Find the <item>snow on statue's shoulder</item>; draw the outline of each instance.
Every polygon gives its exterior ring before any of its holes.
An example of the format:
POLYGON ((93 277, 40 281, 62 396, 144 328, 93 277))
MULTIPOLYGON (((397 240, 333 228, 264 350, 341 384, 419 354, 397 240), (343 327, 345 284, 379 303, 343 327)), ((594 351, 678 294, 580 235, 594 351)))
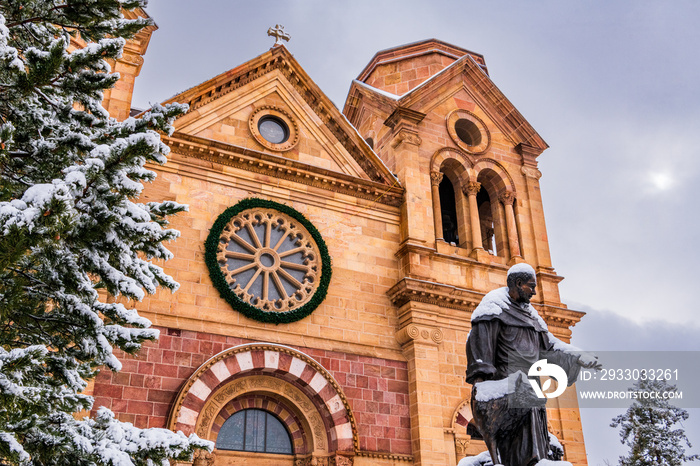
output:
POLYGON ((471 320, 474 321, 476 318, 488 315, 499 315, 503 310, 508 308, 509 305, 508 290, 507 286, 493 290, 486 294, 472 314, 471 320))

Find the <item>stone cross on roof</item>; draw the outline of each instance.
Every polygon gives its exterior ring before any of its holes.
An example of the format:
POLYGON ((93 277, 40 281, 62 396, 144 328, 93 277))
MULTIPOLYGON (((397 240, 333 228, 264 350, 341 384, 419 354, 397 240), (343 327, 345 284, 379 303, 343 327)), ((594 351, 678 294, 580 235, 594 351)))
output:
POLYGON ((267 32, 267 35, 270 36, 275 37, 275 43, 273 47, 281 44, 280 40, 289 41, 292 36, 284 32, 284 26, 277 24, 274 28, 270 27, 267 32))

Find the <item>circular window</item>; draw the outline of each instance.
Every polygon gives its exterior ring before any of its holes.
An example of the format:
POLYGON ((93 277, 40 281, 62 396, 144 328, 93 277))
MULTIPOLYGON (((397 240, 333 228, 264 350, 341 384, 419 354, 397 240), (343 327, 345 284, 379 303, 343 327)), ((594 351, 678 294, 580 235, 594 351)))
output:
POLYGON ((447 129, 450 136, 457 146, 471 154, 478 155, 486 152, 490 145, 490 134, 486 126, 482 120, 474 114, 466 110, 460 109, 456 109, 448 114, 446 118, 447 129))
POLYGON ((263 116, 258 122, 258 129, 263 138, 264 138, 269 142, 275 144, 280 144, 288 140, 289 136, 289 130, 286 124, 279 118, 272 116, 263 116))
POLYGON ((275 151, 287 151, 294 147, 298 141, 299 137, 297 125, 295 121, 287 111, 273 106, 265 106, 256 109, 251 115, 249 122, 249 127, 252 134, 256 141, 266 148, 275 151))
POLYGON ((455 124, 455 131, 459 139, 466 144, 470 146, 478 146, 481 142, 481 134, 476 124, 471 121, 467 119, 461 118, 455 124))
POLYGON ((260 199, 246 199, 225 211, 217 220, 213 226, 206 244, 206 261, 214 284, 221 294, 235 309, 256 320, 277 323, 296 321, 310 314, 324 299, 330 279, 330 258, 320 234, 302 214, 284 205, 260 199))

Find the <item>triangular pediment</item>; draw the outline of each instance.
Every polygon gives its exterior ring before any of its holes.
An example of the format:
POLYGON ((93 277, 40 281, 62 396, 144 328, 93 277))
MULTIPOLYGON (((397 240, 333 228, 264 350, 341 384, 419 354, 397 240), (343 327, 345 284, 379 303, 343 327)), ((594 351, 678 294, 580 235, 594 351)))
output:
MULTIPOLYGON (((471 55, 465 55, 406 93, 399 95, 393 95, 357 80, 353 82, 343 111, 351 122, 356 123, 365 104, 382 110, 390 114, 398 109, 424 114, 429 113, 434 108, 449 99, 456 99, 466 103, 467 108, 471 105, 473 110, 483 119, 494 126, 513 146, 526 145, 540 152, 546 149, 548 145, 530 124, 493 82, 480 64, 471 55)), ((458 104, 457 107, 466 107, 458 104)))
POLYGON ((213 141, 251 153, 264 153, 328 171, 390 185, 396 181, 388 169, 328 98, 308 76, 284 46, 279 46, 242 65, 168 99, 165 103, 178 102, 189 104, 190 110, 174 122, 176 133, 213 141), (287 130, 286 139, 279 143, 270 142, 261 131, 260 121, 264 118, 273 119, 287 130))

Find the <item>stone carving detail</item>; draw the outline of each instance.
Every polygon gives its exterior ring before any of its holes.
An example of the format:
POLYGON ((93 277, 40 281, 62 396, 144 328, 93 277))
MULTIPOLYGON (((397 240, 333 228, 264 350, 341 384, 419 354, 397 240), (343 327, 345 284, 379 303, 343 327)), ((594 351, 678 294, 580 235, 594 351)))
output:
POLYGON ((434 171, 430 173, 431 181, 431 185, 434 186, 438 186, 441 182, 443 178, 444 174, 445 173, 434 171))
POLYGON ((402 143, 410 144, 416 146, 420 146, 422 143, 422 139, 414 132, 403 129, 398 132, 391 144, 394 149, 398 148, 402 143))
POLYGON ((201 419, 199 428, 196 433, 201 437, 205 439, 208 432, 208 429, 213 420, 219 412, 220 408, 217 404, 211 403, 203 409, 200 415, 201 419))
POLYGON ((276 312, 284 312, 297 308, 310 300, 320 283, 321 257, 317 246, 308 231, 296 220, 274 209, 257 208, 245 210, 231 219, 221 234, 216 256, 222 272, 234 293, 244 302, 265 311, 276 312), (255 284, 262 280, 261 286, 255 284))
POLYGON ((473 181, 469 181, 464 189, 464 194, 468 196, 471 195, 475 195, 480 191, 481 187, 481 183, 473 181))
POLYGON ((514 203, 515 197, 514 193, 510 191, 506 191, 501 194, 499 198, 501 202, 505 205, 511 205, 514 203))
POLYGON ((532 178, 536 180, 540 179, 542 175, 541 171, 535 168, 523 166, 521 169, 522 173, 527 177, 532 178))
POLYGON ((353 466, 353 458, 339 455, 336 455, 333 462, 332 463, 333 466, 353 466))
POLYGON ((396 337, 400 344, 404 345, 410 341, 416 341, 426 343, 441 344, 444 339, 443 332, 438 328, 420 327, 414 324, 411 324, 401 329, 397 332, 396 337))
POLYGON ((212 466, 215 461, 215 454, 207 452, 202 450, 199 450, 194 454, 192 466, 212 466))
POLYGON ((456 458, 459 460, 463 458, 467 455, 467 448, 471 441, 470 437, 464 437, 455 435, 455 446, 456 458))
POLYGON ((442 342, 444 338, 443 332, 439 329, 434 329, 431 333, 430 337, 434 342, 438 344, 442 343, 442 342))
POLYGON ((309 457, 301 459, 297 459, 295 462, 295 466, 331 466, 331 459, 327 457, 323 457, 319 456, 320 457, 309 457))
POLYGON ((125 52, 117 61, 128 63, 139 67, 143 65, 144 61, 143 57, 137 54, 125 52))
POLYGON ((218 404, 222 404, 239 394, 247 390, 247 380, 242 380, 234 384, 229 385, 224 389, 217 393, 213 400, 218 404))

